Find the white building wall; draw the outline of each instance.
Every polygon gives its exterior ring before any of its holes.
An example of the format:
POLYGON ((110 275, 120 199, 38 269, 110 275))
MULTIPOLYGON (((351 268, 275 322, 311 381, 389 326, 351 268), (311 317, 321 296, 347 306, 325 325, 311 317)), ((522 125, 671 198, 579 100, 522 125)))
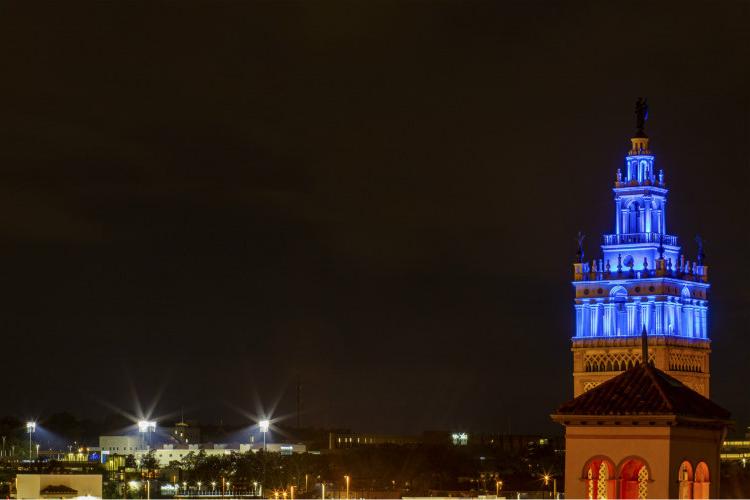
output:
POLYGON ((143 448, 143 440, 138 436, 99 436, 99 445, 102 451, 107 451, 111 454, 131 454, 143 448))
POLYGON ((40 491, 47 487, 51 486, 64 485, 77 491, 80 497, 85 497, 102 498, 102 476, 97 474, 17 474, 16 479, 17 499, 36 499, 41 498, 40 491))

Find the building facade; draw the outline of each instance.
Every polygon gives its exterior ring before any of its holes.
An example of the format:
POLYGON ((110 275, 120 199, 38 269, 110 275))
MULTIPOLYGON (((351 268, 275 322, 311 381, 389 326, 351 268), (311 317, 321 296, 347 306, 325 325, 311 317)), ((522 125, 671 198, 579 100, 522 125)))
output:
POLYGON ((583 238, 579 237, 578 259, 574 266, 574 278, 576 327, 572 342, 574 366, 574 395, 577 396, 641 362, 640 337, 644 329, 649 337, 649 360, 657 367, 704 396, 709 397, 709 364, 710 342, 708 328, 708 268, 705 264, 701 240, 696 237, 698 248, 696 258, 691 260, 683 253, 676 236, 667 232, 667 189, 663 170, 657 171, 648 136, 644 132, 645 102, 638 102, 638 126, 623 168, 617 170, 613 191, 614 199, 614 233, 602 235, 601 256, 587 262, 582 247, 583 238))
POLYGON ((610 498, 631 499, 660 498, 698 499, 719 498, 720 462, 720 448, 730 421, 730 413, 652 365, 639 364, 560 406, 551 418, 565 427, 566 450, 565 457, 565 498, 605 499, 610 498))

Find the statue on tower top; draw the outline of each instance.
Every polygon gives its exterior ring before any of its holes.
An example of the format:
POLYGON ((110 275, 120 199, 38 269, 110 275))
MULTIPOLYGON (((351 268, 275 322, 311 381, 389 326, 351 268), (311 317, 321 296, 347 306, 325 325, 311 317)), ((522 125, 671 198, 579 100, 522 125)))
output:
POLYGON ((646 98, 639 97, 636 102, 635 108, 637 131, 636 137, 647 137, 644 131, 645 123, 648 118, 648 104, 646 98))

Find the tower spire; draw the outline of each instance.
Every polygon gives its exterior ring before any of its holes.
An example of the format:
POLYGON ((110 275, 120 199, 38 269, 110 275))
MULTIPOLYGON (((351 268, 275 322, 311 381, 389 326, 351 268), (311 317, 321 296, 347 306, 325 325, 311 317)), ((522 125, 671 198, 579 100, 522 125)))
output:
POLYGON ((644 366, 648 366, 648 337, 646 327, 644 323, 641 336, 642 352, 642 362, 644 366))

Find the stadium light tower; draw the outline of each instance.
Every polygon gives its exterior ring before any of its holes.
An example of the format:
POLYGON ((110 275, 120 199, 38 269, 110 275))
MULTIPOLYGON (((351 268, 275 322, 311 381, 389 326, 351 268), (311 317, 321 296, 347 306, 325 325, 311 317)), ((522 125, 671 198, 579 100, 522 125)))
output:
POLYGON ((29 436, 29 460, 31 460, 32 456, 32 433, 34 433, 36 429, 36 423, 32 421, 28 421, 26 424, 26 429, 29 436))
POLYGON ((263 435, 263 449, 265 453, 266 449, 266 435, 269 429, 270 425, 270 421, 266 419, 259 421, 259 427, 263 435))

